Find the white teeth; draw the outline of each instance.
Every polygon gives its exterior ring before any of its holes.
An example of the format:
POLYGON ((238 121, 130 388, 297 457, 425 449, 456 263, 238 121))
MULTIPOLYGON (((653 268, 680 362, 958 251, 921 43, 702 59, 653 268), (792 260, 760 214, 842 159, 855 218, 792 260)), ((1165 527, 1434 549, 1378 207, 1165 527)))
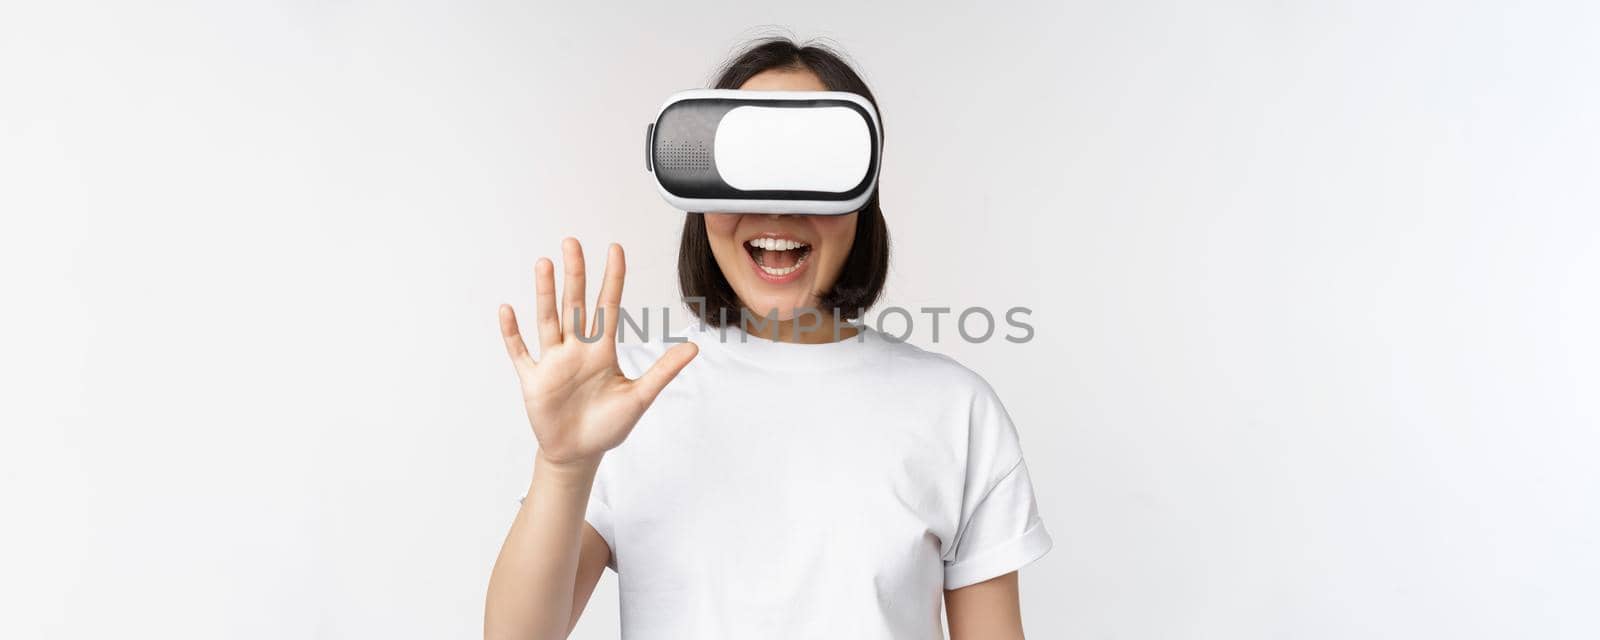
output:
POLYGON ((760 237, 749 240, 748 243, 751 247, 767 250, 785 251, 797 249, 808 246, 807 244, 797 241, 785 239, 768 237, 760 237))
MULTIPOLYGON (((759 237, 748 240, 746 244, 753 248, 768 251, 788 251, 810 247, 807 243, 794 240, 771 237, 759 237)), ((804 264, 809 255, 809 251, 800 255, 793 266, 785 267, 770 267, 763 264, 757 259, 757 266, 765 273, 774 277, 781 277, 795 272, 804 264)))
POLYGON ((767 274, 776 277, 784 276, 794 272, 799 269, 804 265, 808 258, 809 254, 800 257, 798 261, 793 265, 788 267, 770 267, 757 263, 757 267, 767 274))

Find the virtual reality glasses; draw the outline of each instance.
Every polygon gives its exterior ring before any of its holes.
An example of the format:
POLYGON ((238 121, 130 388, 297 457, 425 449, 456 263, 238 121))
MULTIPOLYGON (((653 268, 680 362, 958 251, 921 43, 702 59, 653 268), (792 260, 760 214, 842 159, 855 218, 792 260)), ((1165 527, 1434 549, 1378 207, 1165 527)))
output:
POLYGON ((853 93, 824 91, 687 90, 670 96, 646 130, 647 168, 654 176, 661 196, 675 208, 690 212, 836 215, 859 211, 875 190, 880 166, 882 140, 875 108, 863 97, 853 93))

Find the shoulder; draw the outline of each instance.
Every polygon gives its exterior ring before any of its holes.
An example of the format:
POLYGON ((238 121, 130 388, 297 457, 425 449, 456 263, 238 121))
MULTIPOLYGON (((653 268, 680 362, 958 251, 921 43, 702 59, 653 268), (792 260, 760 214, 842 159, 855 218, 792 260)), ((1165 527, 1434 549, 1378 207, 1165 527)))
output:
POLYGON ((942 407, 963 432, 969 454, 976 463, 1002 465, 1020 460, 1021 452, 1017 429, 994 387, 978 372, 950 356, 925 349, 909 343, 899 342, 890 346, 885 359, 890 362, 891 375, 904 376, 923 389, 917 396, 932 399, 942 407))
POLYGON ((926 349, 908 342, 897 341, 880 333, 874 336, 882 345, 884 367, 894 374, 914 377, 919 383, 929 385, 953 396, 973 400, 997 398, 995 390, 981 374, 951 356, 926 349))

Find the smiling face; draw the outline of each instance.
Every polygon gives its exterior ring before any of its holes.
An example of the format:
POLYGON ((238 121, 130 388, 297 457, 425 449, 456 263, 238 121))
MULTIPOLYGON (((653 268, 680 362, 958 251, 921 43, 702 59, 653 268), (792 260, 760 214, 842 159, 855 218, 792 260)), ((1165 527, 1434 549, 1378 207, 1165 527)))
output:
MULTIPOLYGON (((706 213, 705 218, 706 233, 716 262, 742 303, 755 315, 764 316, 774 313, 779 320, 793 319, 797 309, 817 308, 822 296, 833 287, 852 248, 856 231, 858 213, 832 216, 720 213, 706 213)), ((738 88, 748 90, 828 91, 819 77, 808 69, 769 69, 753 76, 738 88)))

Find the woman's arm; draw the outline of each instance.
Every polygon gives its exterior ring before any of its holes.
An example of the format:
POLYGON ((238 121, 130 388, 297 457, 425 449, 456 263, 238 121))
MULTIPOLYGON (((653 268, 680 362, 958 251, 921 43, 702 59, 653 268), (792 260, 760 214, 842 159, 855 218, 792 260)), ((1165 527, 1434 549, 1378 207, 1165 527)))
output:
POLYGON ((1020 640, 1024 638, 1021 618, 1017 571, 1002 576, 945 593, 946 615, 951 640, 1020 640))
POLYGON ((536 361, 528 350, 511 307, 499 308, 500 331, 521 384, 526 411, 539 445, 529 490, 493 569, 486 599, 484 633, 486 639, 549 640, 568 636, 611 554, 603 539, 583 519, 600 461, 605 452, 621 443, 659 393, 696 354, 696 346, 688 342, 669 349, 642 377, 630 381, 617 366, 615 343, 625 265, 621 246, 611 245, 592 328, 586 330, 585 274, 581 247, 575 239, 563 240, 565 285, 558 317, 552 262, 542 259, 536 264, 536 308, 540 356, 536 361), (601 333, 597 341, 579 339, 601 333))
POLYGON ((596 468, 592 465, 560 465, 537 458, 531 485, 502 548, 490 578, 485 617, 485 638, 564 638, 576 624, 609 558, 610 551, 603 539, 583 519, 596 468))

